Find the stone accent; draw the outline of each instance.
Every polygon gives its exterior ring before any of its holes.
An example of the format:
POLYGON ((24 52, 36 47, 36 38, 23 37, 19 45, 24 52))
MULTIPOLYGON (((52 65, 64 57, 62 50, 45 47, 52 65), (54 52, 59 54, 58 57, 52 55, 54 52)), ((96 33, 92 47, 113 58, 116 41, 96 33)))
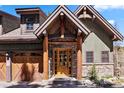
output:
MULTIPOLYGON (((96 70, 99 77, 106 76, 113 76, 114 74, 114 64, 113 64, 107 63, 109 64, 95 64, 96 66, 96 70)), ((82 76, 84 77, 88 76, 88 74, 92 67, 92 64, 83 64, 82 71, 82 76)))
POLYGON ((114 63, 115 71, 114 69, 115 75, 116 76, 124 76, 124 47, 119 46, 115 46, 114 49, 114 63))

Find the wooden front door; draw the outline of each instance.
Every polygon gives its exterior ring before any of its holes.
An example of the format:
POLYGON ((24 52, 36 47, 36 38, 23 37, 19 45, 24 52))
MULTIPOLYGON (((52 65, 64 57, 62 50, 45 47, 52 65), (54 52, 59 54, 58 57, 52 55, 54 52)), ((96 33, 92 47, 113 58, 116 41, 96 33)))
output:
POLYGON ((67 48, 54 48, 53 51, 53 57, 54 67, 53 65, 54 70, 54 74, 64 74, 68 76, 72 75, 71 74, 71 68, 72 54, 72 50, 67 48))

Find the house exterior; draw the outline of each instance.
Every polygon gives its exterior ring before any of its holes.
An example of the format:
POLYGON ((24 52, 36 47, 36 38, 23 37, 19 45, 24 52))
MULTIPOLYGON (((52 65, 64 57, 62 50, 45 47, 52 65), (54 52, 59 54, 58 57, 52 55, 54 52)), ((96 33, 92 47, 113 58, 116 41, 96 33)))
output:
POLYGON ((123 40, 123 36, 110 24, 90 5, 84 6, 79 6, 75 12, 71 12, 66 6, 60 5, 48 16, 39 8, 19 8, 15 11, 21 16, 18 18, 16 17, 1 11, 0 12, 0 34, 1 32, 0 39, 0 81, 19 81, 23 80, 28 81, 39 81, 44 79, 46 80, 56 75, 64 75, 77 78, 79 80, 87 76, 93 64, 97 65, 96 66, 97 72, 99 76, 114 75, 113 51, 113 41, 123 40), (5 20, 4 17, 8 17, 5 20))

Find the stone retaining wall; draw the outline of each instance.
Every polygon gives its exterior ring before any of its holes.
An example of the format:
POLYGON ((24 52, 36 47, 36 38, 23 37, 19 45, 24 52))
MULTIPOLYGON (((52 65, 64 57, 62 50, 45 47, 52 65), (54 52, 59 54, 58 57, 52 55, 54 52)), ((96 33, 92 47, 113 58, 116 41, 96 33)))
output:
MULTIPOLYGON (((114 64, 95 64, 96 70, 99 77, 106 76, 113 76, 114 74, 114 64)), ((84 77, 88 76, 88 74, 91 69, 93 64, 83 64, 82 69, 82 76, 84 77)))

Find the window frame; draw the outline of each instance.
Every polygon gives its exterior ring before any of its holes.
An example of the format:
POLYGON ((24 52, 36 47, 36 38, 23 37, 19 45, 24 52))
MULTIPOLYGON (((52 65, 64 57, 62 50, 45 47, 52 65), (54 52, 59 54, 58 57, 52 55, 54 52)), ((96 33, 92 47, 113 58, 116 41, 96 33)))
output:
POLYGON ((104 63, 109 63, 110 59, 109 61, 109 51, 101 51, 101 62, 104 63), (103 56, 103 52, 107 52, 108 57, 107 55, 107 57, 103 56), (105 61, 104 62, 104 60, 105 60, 105 61), (106 60, 107 60, 107 61, 106 62, 106 60))
POLYGON ((94 63, 94 51, 86 51, 86 63, 94 63), (88 62, 87 53, 90 52, 92 53, 92 62, 88 62))
POLYGON ((26 30, 29 30, 30 31, 30 30, 34 30, 34 24, 33 23, 26 23, 26 30), (32 26, 29 26, 29 25, 32 25, 32 26), (28 26, 29 26, 29 27, 28 26))

